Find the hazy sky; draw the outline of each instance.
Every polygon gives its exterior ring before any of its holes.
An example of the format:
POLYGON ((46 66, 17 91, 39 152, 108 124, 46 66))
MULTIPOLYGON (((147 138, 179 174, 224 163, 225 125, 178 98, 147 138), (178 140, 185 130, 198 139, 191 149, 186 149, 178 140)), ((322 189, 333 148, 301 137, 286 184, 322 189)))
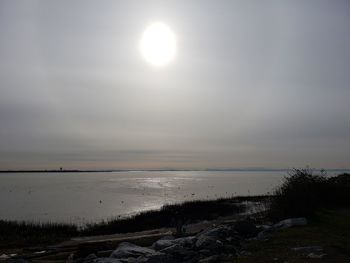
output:
POLYGON ((0 0, 0 169, 67 168, 148 168, 303 167, 332 168, 350 167, 350 1, 279 1, 92 1, 28 1, 0 0), (155 20, 165 23, 173 30, 177 40, 177 55, 171 63, 158 69, 144 61, 139 51, 139 42, 146 27, 155 20))

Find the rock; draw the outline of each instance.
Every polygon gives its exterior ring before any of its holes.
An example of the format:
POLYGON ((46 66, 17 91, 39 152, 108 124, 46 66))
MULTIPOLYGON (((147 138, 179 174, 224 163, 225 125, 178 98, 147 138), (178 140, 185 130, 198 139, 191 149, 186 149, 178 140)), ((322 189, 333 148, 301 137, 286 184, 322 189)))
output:
POLYGON ((97 256, 94 254, 90 254, 84 258, 83 261, 85 263, 92 263, 96 258, 97 260, 97 256))
POLYGON ((284 229, 295 226, 303 226, 307 224, 307 222, 306 218, 292 218, 284 220, 283 220, 279 222, 274 225, 270 226, 266 225, 258 227, 261 229, 263 229, 263 231, 259 232, 256 237, 256 240, 260 240, 261 241, 269 239, 275 231, 279 230, 284 229))
POLYGON ((116 259, 124 258, 128 258, 130 257, 135 258, 141 256, 147 256, 156 253, 155 250, 143 247, 138 246, 131 243, 126 242, 122 242, 115 251, 114 250, 110 256, 112 258, 118 258, 116 259))
POLYGON ((156 252, 150 255, 140 257, 136 259, 135 263, 179 263, 182 262, 175 259, 175 258, 168 254, 163 253, 159 252, 156 252))
POLYGON ((158 251, 166 248, 176 244, 187 248, 193 247, 196 240, 196 237, 191 236, 189 237, 180 238, 174 239, 161 239, 153 243, 152 247, 156 250, 158 251))
POLYGON ((272 227, 269 225, 257 225, 258 231, 263 231, 268 230, 272 227))
POLYGON ((118 260, 120 259, 110 258, 97 258, 93 260, 93 263, 127 263, 126 261, 118 260))
POLYGON ((230 233, 232 233, 232 229, 226 226, 221 226, 219 227, 210 229, 201 233, 197 236, 197 240, 194 246, 198 249, 207 249, 211 251, 221 251, 223 248, 223 242, 224 242, 228 241, 226 239, 230 237, 230 233))
POLYGON ((269 239, 276 230, 274 228, 271 228, 267 229, 263 231, 259 232, 256 238, 256 239, 261 241, 269 239))
POLYGON ((197 236, 198 240, 201 237, 205 236, 214 238, 215 239, 224 239, 228 237, 232 234, 233 234, 231 228, 227 226, 218 226, 220 227, 210 229, 203 232, 198 235, 197 236))
POLYGON ((182 261, 183 260, 187 260, 194 257, 194 256, 198 253, 192 250, 188 249, 187 249, 178 244, 175 244, 162 250, 159 252, 172 255, 173 257, 182 261))
POLYGON ((209 257, 207 257, 198 261, 200 263, 217 263, 221 262, 221 256, 219 255, 213 255, 209 257))
POLYGON ((244 256, 251 256, 252 254, 252 252, 245 250, 243 250, 239 252, 239 255, 244 256))
POLYGON ((158 251, 166 248, 171 246, 175 244, 173 241, 174 240, 165 240, 161 239, 157 241, 152 244, 152 248, 153 248, 158 251))
POLYGON ((96 252, 96 255, 99 257, 109 257, 113 251, 114 250, 104 250, 96 252))
POLYGON ((236 223, 233 228, 240 235, 245 238, 253 237, 257 235, 258 231, 258 229, 255 224, 247 220, 243 220, 236 223))
POLYGON ((271 226, 267 225, 259 225, 258 227, 257 225, 258 234, 256 236, 256 240, 265 240, 271 237, 272 233, 276 231, 276 229, 271 226))
POLYGON ((219 251, 223 249, 223 243, 219 240, 216 239, 212 237, 203 235, 198 238, 195 245, 197 249, 207 249, 211 251, 219 251))
POLYGON ((238 247, 240 246, 242 239, 243 238, 238 235, 234 235, 234 236, 229 237, 224 240, 224 243, 238 247))
POLYGON ((137 261, 137 259, 135 258, 130 257, 130 258, 117 259, 122 263, 136 263, 137 261))
POLYGON ((174 240, 173 240, 175 244, 178 244, 186 248, 192 248, 195 244, 195 243, 197 240, 198 239, 194 236, 188 236, 190 237, 178 238, 174 240))
POLYGON ((166 235, 168 236, 165 236, 158 240, 174 240, 175 238, 175 237, 171 235, 166 235))
POLYGON ((170 254, 172 254, 181 253, 184 249, 181 245, 177 244, 175 244, 171 246, 163 249, 159 252, 170 254))
POLYGON ((202 249, 198 252, 201 254, 205 256, 210 256, 212 254, 210 250, 206 249, 202 249))
POLYGON ((277 230, 282 229, 283 229, 295 226, 303 226, 307 224, 307 219, 305 218, 289 218, 291 219, 286 219, 281 221, 276 224, 275 223, 272 227, 277 230))

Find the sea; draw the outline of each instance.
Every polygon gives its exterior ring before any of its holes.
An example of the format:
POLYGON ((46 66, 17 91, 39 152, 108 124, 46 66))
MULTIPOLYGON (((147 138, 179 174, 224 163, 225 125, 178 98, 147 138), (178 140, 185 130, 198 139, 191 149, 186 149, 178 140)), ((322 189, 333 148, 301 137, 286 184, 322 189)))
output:
POLYGON ((120 172, 65 172, 47 173, 43 172, 33 173, 0 173, 0 219, 37 222, 52 222, 73 223, 78 225, 129 216, 145 210, 158 209, 164 205, 193 200, 205 200, 223 197, 261 195, 270 193, 283 182, 284 177, 288 176, 287 171, 124 171, 120 172))

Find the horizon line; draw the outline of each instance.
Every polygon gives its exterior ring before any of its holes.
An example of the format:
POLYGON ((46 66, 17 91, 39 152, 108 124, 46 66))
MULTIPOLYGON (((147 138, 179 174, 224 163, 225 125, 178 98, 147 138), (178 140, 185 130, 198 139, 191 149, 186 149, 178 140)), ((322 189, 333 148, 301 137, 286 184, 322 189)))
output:
POLYGON ((350 171, 350 168, 312 168, 308 167, 302 168, 277 168, 255 167, 246 167, 244 168, 215 168, 193 169, 176 169, 170 168, 148 169, 61 169, 63 168, 57 169, 8 169, 0 170, 0 173, 43 173, 45 172, 50 173, 85 172, 124 172, 141 171, 150 172, 173 171, 289 171, 295 169, 309 169, 319 171, 350 171))

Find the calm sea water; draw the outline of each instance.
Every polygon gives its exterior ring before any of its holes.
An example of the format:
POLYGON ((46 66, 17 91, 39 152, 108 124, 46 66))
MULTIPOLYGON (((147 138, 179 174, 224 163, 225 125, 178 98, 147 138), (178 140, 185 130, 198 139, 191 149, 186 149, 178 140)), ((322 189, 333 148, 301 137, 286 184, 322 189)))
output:
POLYGON ((242 172, 194 171, 163 171, 159 172, 135 171, 131 172, 63 173, 28 173, 0 174, 0 219, 40 221, 45 222, 49 221, 58 222, 71 222, 79 224, 132 214, 143 210, 156 209, 165 204, 197 199, 208 199, 240 195, 254 195, 265 194, 273 190, 273 188, 280 184, 287 172, 256 172, 246 171, 242 172))

